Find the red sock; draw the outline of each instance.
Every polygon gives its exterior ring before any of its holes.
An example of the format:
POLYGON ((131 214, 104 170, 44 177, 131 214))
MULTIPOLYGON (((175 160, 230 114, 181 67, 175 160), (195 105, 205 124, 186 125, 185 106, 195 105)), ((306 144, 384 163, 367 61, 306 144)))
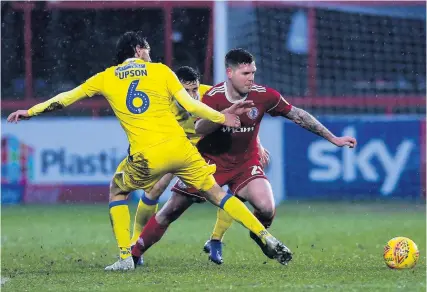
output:
POLYGON ((146 250, 161 239, 168 227, 169 226, 163 226, 158 223, 155 218, 155 213, 149 220, 145 226, 132 250, 132 255, 136 257, 140 257, 146 250))

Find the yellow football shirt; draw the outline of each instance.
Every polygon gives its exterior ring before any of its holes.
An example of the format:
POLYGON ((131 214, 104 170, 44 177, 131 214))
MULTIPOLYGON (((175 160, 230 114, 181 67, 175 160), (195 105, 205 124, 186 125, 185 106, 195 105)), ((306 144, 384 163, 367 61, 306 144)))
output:
MULTIPOLYGON (((195 130, 195 126, 196 118, 189 113, 176 101, 171 103, 171 110, 180 125, 184 130, 190 140, 194 144, 196 144, 200 138, 200 135, 196 134, 195 130)), ((200 84, 198 91, 198 100, 201 101, 204 95, 212 86, 203 84, 200 84)))
POLYGON ((65 107, 83 98, 97 94, 102 95, 106 98, 127 135, 130 146, 130 154, 143 151, 162 143, 167 140, 186 137, 184 130, 178 123, 174 115, 171 111, 171 105, 174 101, 174 97, 191 113, 218 123, 223 123, 225 119, 224 115, 193 99, 186 93, 184 88, 172 70, 161 63, 150 63, 134 57, 117 66, 113 66, 91 77, 83 84, 70 91, 62 93, 42 103, 36 105, 28 110, 29 115, 33 116, 65 107))
POLYGON ((90 97, 96 94, 101 94, 107 99, 120 122, 128 137, 131 149, 130 150, 131 154, 156 145, 174 137, 186 135, 176 121, 175 117, 170 110, 170 105, 174 94, 183 88, 180 82, 168 67, 160 63, 151 63, 136 59, 131 59, 118 66, 113 66, 87 80, 82 86, 86 94, 90 97))

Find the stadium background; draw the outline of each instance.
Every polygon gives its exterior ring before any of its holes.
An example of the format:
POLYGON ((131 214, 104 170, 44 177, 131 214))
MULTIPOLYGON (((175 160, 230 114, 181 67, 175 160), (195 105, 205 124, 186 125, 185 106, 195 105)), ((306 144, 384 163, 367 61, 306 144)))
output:
MULTIPOLYGON (((152 47, 152 60, 166 63, 174 69, 182 65, 194 66, 203 74, 203 82, 211 85, 224 79, 223 55, 232 47, 244 47, 256 55, 258 71, 255 81, 277 89, 292 103, 313 113, 337 134, 350 134, 358 137, 359 145, 356 150, 338 149, 281 119, 267 119, 262 123, 261 140, 272 153, 272 164, 268 172, 277 199, 352 199, 363 197, 374 199, 392 198, 419 199, 425 197, 425 137, 426 45, 425 4, 417 2, 365 2, 357 4, 342 2, 91 2, 54 2, 12 3, 2 2, 2 119, 13 110, 25 108, 78 85, 93 74, 109 66, 114 56, 114 46, 118 36, 126 30, 139 29, 145 32, 152 47)), ((126 139, 106 102, 100 96, 80 102, 60 112, 17 125, 2 124, 2 203, 102 202, 107 200, 107 185, 116 165, 126 153, 126 139)))

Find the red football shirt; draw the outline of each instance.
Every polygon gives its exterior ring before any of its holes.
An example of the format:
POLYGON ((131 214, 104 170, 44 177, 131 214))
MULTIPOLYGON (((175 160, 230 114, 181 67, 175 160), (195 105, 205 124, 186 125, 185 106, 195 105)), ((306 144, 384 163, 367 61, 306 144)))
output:
MULTIPOLYGON (((203 137, 199 142, 197 146, 201 154, 219 167, 226 169, 232 169, 250 159, 255 157, 259 158, 257 144, 257 138, 261 121, 265 113, 274 116, 284 116, 291 110, 292 106, 274 89, 259 85, 254 84, 248 94, 243 100, 253 101, 254 105, 249 112, 240 116, 241 124, 241 128, 234 128, 222 126, 214 132, 203 137)), ((220 111, 230 107, 233 103, 226 92, 226 84, 223 82, 211 88, 204 96, 202 101, 215 110, 220 111)))

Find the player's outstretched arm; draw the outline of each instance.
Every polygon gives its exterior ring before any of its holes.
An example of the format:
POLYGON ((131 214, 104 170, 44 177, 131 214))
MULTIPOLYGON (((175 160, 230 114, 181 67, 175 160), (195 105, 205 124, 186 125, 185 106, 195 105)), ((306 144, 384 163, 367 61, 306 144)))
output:
POLYGON ((221 124, 232 127, 240 127, 240 121, 239 117, 235 114, 227 113, 221 113, 215 110, 199 101, 192 98, 184 89, 180 89, 175 95, 176 100, 189 112, 194 115, 213 122, 216 123, 221 124))
POLYGON ((309 113, 302 109, 292 106, 291 110, 284 116, 291 120, 305 129, 322 137, 329 141, 335 145, 340 147, 344 146, 348 146, 353 149, 356 146, 357 142, 355 138, 347 136, 341 137, 337 137, 332 133, 321 123, 309 113))
POLYGON ((81 86, 79 86, 74 89, 70 91, 61 93, 50 99, 42 103, 37 104, 28 110, 19 110, 12 113, 8 116, 7 121, 16 123, 21 120, 25 120, 37 115, 44 113, 51 112, 65 107, 87 96, 81 86))
MULTIPOLYGON (((248 112, 254 104, 253 105, 253 101, 241 101, 243 102, 239 102, 235 103, 230 107, 220 112, 226 115, 229 114, 237 115, 237 116, 248 112)), ((209 121, 209 120, 202 119, 198 121, 197 122, 195 126, 196 133, 200 135, 206 135, 211 133, 218 129, 220 126, 220 124, 209 121)))

